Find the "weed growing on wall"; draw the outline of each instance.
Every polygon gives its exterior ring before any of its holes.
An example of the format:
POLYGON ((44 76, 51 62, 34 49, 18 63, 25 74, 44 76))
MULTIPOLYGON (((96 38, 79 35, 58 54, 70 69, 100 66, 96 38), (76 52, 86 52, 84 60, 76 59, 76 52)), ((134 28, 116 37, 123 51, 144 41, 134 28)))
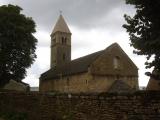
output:
POLYGON ((6 120, 27 120, 27 114, 25 113, 9 112, 7 113, 5 112, 1 113, 0 114, 0 118, 2 118, 6 120))

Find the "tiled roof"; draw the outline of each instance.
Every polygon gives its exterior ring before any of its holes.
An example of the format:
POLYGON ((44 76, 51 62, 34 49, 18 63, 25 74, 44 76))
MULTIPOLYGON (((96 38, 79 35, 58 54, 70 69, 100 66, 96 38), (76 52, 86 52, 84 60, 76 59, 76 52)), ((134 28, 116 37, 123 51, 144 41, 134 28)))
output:
POLYGON ((53 30, 51 34, 54 34, 56 32, 60 32, 71 33, 62 15, 60 15, 58 21, 57 21, 53 30))
POLYGON ((109 90, 107 91, 110 92, 128 92, 132 90, 130 86, 121 80, 116 80, 111 86, 109 90))
MULTIPOLYGON (((160 90, 160 79, 156 79, 151 76, 148 83, 146 90, 160 90)), ((157 72, 155 70, 151 73, 154 75, 157 75, 157 72)))
POLYGON ((71 61, 61 66, 54 68, 53 68, 42 74, 40 79, 47 79, 56 78, 62 75, 64 76, 65 75, 69 75, 73 74, 80 73, 88 71, 88 68, 91 63, 100 55, 105 51, 103 50, 101 51, 99 51, 95 53, 87 55, 88 56, 81 57, 77 59, 71 61))

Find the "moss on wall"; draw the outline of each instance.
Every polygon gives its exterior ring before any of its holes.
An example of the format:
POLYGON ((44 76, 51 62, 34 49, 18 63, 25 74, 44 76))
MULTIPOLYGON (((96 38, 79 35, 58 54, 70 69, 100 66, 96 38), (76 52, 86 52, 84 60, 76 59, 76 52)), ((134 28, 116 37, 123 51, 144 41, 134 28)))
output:
POLYGON ((8 112, 0 112, 0 118, 4 119, 5 120, 27 120, 27 114, 25 113, 20 112, 16 112, 12 111, 13 112, 9 111, 11 112, 6 111, 8 112))

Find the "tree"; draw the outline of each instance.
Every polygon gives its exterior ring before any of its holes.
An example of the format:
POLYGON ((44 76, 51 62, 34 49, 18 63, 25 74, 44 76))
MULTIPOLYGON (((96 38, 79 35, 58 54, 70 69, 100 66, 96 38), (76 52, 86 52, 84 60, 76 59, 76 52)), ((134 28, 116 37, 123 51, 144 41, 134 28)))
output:
POLYGON ((18 6, 15 6, 10 4, 8 5, 4 5, 0 6, 0 85, 1 87, 5 84, 11 79, 15 80, 19 82, 26 76, 26 69, 30 67, 31 65, 35 60, 36 56, 35 52, 37 41, 37 40, 33 35, 34 32, 35 34, 35 24, 31 17, 27 17, 23 14, 20 13, 22 9, 18 6))
POLYGON ((160 13, 159 15, 160 7, 160 1, 158 0, 126 0, 126 3, 129 4, 134 5, 136 9, 136 13, 133 17, 127 16, 129 15, 124 15, 124 16, 127 23, 122 26, 126 29, 130 36, 131 46, 132 46, 136 49, 133 52, 139 55, 145 55, 147 59, 145 63, 147 69, 148 68, 153 68, 156 73, 158 74, 154 75, 148 72, 146 74, 156 78, 156 79, 160 79, 160 13))

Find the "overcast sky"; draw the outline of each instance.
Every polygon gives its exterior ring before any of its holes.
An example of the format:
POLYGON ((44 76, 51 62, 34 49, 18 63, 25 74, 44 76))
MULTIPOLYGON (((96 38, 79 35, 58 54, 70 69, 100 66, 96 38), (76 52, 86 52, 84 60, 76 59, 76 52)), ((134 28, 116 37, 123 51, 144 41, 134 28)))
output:
POLYGON ((138 56, 133 53, 133 48, 130 47, 129 43, 130 43, 128 34, 122 26, 125 22, 123 16, 125 13, 130 15, 134 15, 135 9, 131 5, 126 5, 124 0, 0 0, 0 5, 7 4, 12 4, 20 6, 23 10, 22 13, 29 17, 32 17, 36 24, 36 31, 35 36, 38 40, 37 51, 36 49, 37 58, 35 62, 31 67, 31 68, 27 70, 27 77, 23 81, 30 84, 32 86, 39 86, 39 80, 40 74, 44 72, 49 69, 50 65, 50 34, 60 14, 59 10, 62 11, 62 14, 70 29, 72 33, 72 59, 73 59, 104 49, 116 41, 129 56, 137 66, 139 69, 139 86, 146 86, 149 78, 144 75, 145 71, 145 65, 144 67, 145 57, 143 56, 138 56))

